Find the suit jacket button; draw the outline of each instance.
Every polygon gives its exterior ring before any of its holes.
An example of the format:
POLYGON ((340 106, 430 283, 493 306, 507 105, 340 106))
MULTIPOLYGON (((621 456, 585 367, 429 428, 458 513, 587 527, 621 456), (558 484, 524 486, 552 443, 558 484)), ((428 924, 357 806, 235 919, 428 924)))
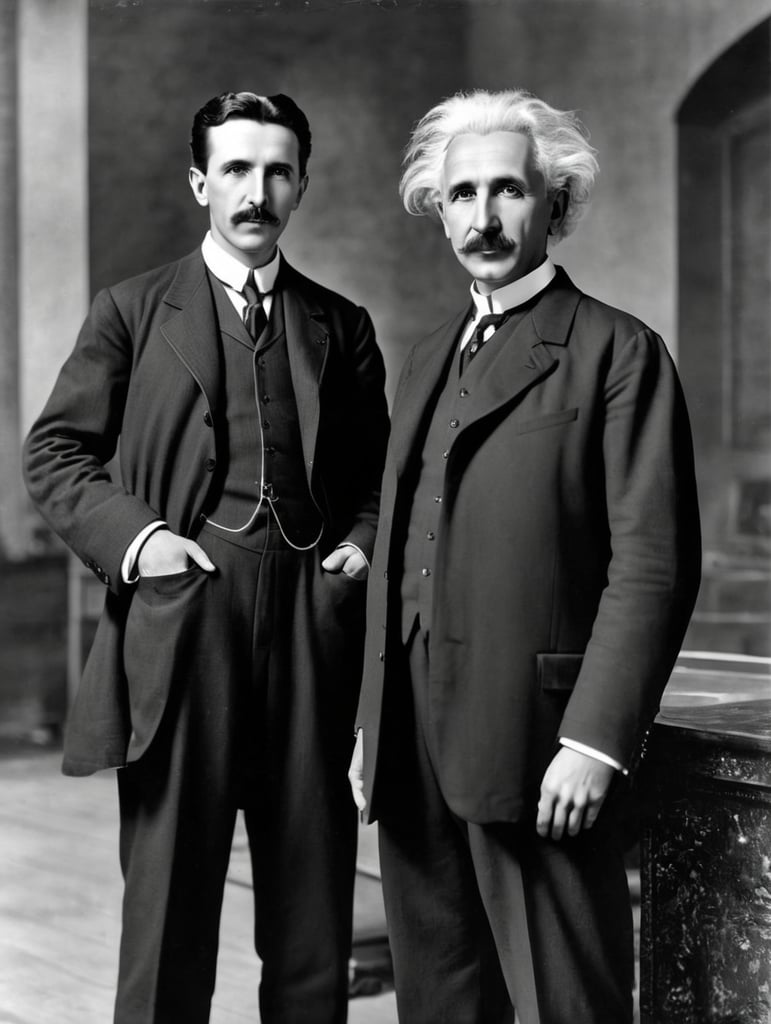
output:
POLYGON ((205 467, 208 472, 212 472, 216 466, 216 460, 213 458, 208 458, 205 463, 205 467))
POLYGON ((379 660, 382 662, 384 661, 384 654, 381 650, 378 655, 379 660))
POLYGON ((210 412, 206 410, 203 417, 204 424, 210 427, 212 426, 212 418, 210 412))

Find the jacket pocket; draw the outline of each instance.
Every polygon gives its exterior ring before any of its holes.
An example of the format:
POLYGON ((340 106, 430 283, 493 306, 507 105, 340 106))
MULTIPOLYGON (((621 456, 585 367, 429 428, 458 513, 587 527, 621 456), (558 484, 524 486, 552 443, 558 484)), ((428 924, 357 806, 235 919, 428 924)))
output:
POLYGON ((548 428, 576 420, 578 416, 579 409, 576 407, 544 415, 523 421, 516 425, 516 433, 522 434, 548 428))
POLYGON ((539 687, 543 691, 571 691, 574 687, 583 663, 583 655, 578 653, 540 653, 536 654, 537 662, 537 675, 539 687))
POLYGON ((196 658, 199 645, 206 642, 207 633, 202 629, 205 606, 204 594, 210 575, 195 564, 183 572, 161 576, 141 577, 132 598, 126 621, 123 646, 123 665, 128 687, 130 717, 132 733, 127 755, 127 761, 137 760, 150 746, 160 723, 173 686, 186 687, 190 662, 196 658))
POLYGON ((188 591, 195 589, 200 582, 206 578, 207 573, 194 563, 184 570, 174 573, 150 576, 140 576, 137 581, 134 600, 143 602, 151 606, 165 603, 169 599, 182 599, 188 591))

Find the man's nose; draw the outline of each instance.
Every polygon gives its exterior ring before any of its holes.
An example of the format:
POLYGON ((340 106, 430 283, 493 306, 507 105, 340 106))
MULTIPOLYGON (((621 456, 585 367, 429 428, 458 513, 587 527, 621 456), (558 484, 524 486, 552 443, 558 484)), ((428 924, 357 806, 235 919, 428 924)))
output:
POLYGON ((266 197, 265 182, 263 174, 257 170, 249 174, 247 190, 247 199, 253 205, 259 207, 263 205, 266 197))
POLYGON ((500 230, 500 222, 491 197, 489 195, 479 193, 476 197, 473 210, 472 222, 471 226, 478 234, 484 234, 493 231, 500 230))

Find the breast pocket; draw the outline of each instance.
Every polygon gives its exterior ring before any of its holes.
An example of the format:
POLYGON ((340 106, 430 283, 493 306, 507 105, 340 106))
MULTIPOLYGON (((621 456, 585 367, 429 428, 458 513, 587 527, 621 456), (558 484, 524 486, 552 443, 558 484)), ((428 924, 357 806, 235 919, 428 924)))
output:
POLYGON ((516 425, 516 433, 523 434, 554 427, 577 420, 579 411, 577 407, 542 415, 537 417, 522 421, 516 425))

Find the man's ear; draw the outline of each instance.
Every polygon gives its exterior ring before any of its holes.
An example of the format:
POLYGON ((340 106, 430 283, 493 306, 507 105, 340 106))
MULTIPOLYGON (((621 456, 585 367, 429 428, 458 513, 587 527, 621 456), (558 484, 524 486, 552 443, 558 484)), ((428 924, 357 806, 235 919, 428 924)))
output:
POLYGON ((206 183, 206 176, 199 168, 192 166, 189 170, 189 183, 198 204, 203 207, 208 206, 208 197, 206 183))
POLYGON ((435 210, 443 226, 445 235, 449 239, 450 237, 450 233, 448 224, 444 215, 444 207, 441 200, 435 200, 435 210))
POLYGON ((300 181, 295 202, 293 208, 295 211, 299 206, 301 201, 309 185, 309 178, 306 173, 300 181))
POLYGON ((567 210, 569 198, 568 189, 562 188, 553 196, 551 213, 548 234, 552 236, 556 235, 564 220, 567 210))

